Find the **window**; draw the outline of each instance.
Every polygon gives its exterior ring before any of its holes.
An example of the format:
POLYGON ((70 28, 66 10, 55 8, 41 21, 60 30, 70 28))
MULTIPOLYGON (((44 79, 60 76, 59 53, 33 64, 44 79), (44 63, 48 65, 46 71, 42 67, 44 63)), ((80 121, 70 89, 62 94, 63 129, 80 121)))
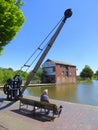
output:
POLYGON ((68 78, 69 74, 68 71, 66 71, 66 75, 68 78))
POLYGON ((63 72, 62 70, 61 75, 64 75, 64 71, 63 72))
POLYGON ((55 72, 55 67, 53 67, 53 72, 55 72))
POLYGON ((68 66, 66 66, 66 70, 68 70, 68 66))
POLYGON ((69 76, 72 76, 72 72, 69 72, 69 76))

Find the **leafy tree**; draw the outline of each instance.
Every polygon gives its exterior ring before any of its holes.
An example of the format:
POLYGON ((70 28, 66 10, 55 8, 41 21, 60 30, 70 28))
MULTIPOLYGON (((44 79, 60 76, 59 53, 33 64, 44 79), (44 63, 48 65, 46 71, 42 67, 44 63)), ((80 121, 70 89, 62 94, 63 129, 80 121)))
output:
POLYGON ((21 28, 21 27, 23 24, 25 20, 22 10, 20 8, 22 4, 23 6, 23 2, 20 0, 0 0, 0 55, 4 47, 5 46, 15 37, 17 33, 21 28))
POLYGON ((5 83, 9 78, 13 78, 16 74, 21 74, 23 81, 25 81, 27 79, 28 75, 28 73, 23 71, 18 70, 16 71, 15 71, 11 68, 0 68, 0 86, 1 84, 5 84, 5 83))
POLYGON ((25 80, 27 79, 28 75, 28 73, 21 70, 16 70, 14 74, 14 75, 18 75, 17 74, 22 76, 22 79, 25 80))
POLYGON ((0 71, 0 84, 4 84, 5 83, 7 79, 12 78, 12 72, 14 71, 10 71, 10 70, 5 68, 1 68, 0 71))
POLYGON ((41 80, 43 72, 42 68, 40 67, 37 71, 32 79, 33 80, 41 80))
POLYGON ((93 74, 94 74, 92 69, 87 65, 85 65, 85 66, 80 74, 80 77, 84 79, 90 78, 90 80, 93 76, 93 74))
POLYGON ((0 69, 0 84, 2 84, 3 80, 3 71, 1 67, 0 69))
MULTIPOLYGON (((15 71, 11 68, 1 68, 0 66, 0 86, 1 84, 5 84, 5 82, 10 78, 12 78, 16 75, 21 75, 22 77, 23 82, 25 82, 27 80, 29 73, 25 72, 21 70, 17 70, 15 71)), ((35 75, 32 79, 33 80, 39 80, 37 81, 41 80, 41 79, 43 72, 42 68, 40 67, 35 75)))
POLYGON ((9 78, 13 78, 14 74, 14 73, 13 69, 9 68, 5 69, 7 68, 4 68, 2 69, 3 73, 3 77, 2 81, 3 83, 7 81, 9 78))
POLYGON ((98 79, 98 70, 97 70, 94 75, 94 77, 98 79))
POLYGON ((95 75, 97 75, 98 77, 98 69, 95 73, 95 75))
POLYGON ((16 6, 18 6, 18 8, 22 8, 20 7, 25 3, 20 0, 17 0, 15 3, 16 6))

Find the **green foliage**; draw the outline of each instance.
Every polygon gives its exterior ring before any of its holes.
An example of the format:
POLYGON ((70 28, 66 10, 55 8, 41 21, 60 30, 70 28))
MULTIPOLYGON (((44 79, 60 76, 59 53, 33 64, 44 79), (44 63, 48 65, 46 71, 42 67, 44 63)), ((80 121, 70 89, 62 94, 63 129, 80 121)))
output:
POLYGON ((17 72, 16 70, 14 74, 17 75, 21 75, 22 76, 22 80, 25 80, 23 81, 27 80, 28 74, 28 73, 21 70, 17 70, 17 72))
POLYGON ((40 67, 34 76, 32 80, 41 80, 43 72, 42 68, 40 67))
POLYGON ((88 83, 92 82, 91 78, 87 78, 86 81, 88 83))
POLYGON ((87 65, 85 65, 85 66, 80 74, 80 77, 83 79, 91 78, 90 79, 93 77, 93 73, 94 74, 92 69, 87 65))
POLYGON ((17 0, 15 3, 16 6, 18 6, 18 8, 22 8, 20 7, 25 3, 20 0, 17 0))
POLYGON ((26 80, 28 76, 28 73, 23 71, 18 70, 16 71, 15 71, 11 68, 0 68, 0 85, 5 83, 9 78, 13 78, 16 74, 21 75, 23 80, 26 80))
POLYGON ((97 75, 98 77, 98 69, 95 73, 95 75, 97 75))
POLYGON ((4 46, 8 44, 16 35, 17 33, 21 28, 21 27, 23 24, 25 20, 22 10, 20 10, 20 8, 23 3, 22 4, 21 0, 0 0, 0 53, 1 55, 1 50, 2 52, 4 46))
POLYGON ((97 79, 98 79, 98 70, 97 70, 94 75, 94 78, 97 79))
MULTIPOLYGON (((25 82, 27 79, 29 75, 28 73, 21 70, 17 70, 15 71, 11 68, 0 68, 0 85, 5 83, 9 78, 12 78, 16 75, 21 75, 22 76, 22 80, 25 82)), ((40 82, 43 72, 42 68, 40 67, 37 72, 32 79, 33 80, 39 80, 40 82)))
POLYGON ((8 79, 13 77, 14 76, 14 72, 13 69, 9 68, 8 69, 4 68, 0 68, 0 84, 2 84, 8 79))

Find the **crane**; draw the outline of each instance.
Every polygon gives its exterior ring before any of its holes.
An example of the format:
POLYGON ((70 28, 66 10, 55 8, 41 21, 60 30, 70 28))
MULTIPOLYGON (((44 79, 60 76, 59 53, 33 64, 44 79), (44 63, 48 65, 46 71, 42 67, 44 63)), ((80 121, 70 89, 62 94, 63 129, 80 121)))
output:
MULTIPOLYGON (((71 17, 72 13, 71 9, 66 9, 68 10, 65 10, 63 19, 62 19, 60 24, 59 25, 57 29, 53 35, 50 39, 42 53, 39 59, 34 68, 29 75, 23 87, 22 85, 22 88, 20 87, 22 83, 22 79, 20 75, 15 75, 13 79, 11 79, 11 78, 7 80, 6 84, 4 86, 3 90, 6 95, 7 95, 7 99, 10 100, 14 99, 17 100, 18 98, 19 97, 23 95, 23 93, 28 86, 34 75, 36 73, 44 59, 47 54, 52 46, 57 37, 61 30, 64 24, 67 19, 67 18, 71 17)), ((26 66, 26 64, 23 65, 26 66)))
POLYGON ((29 75, 29 76, 22 89, 22 94, 28 86, 34 75, 37 71, 44 59, 47 54, 52 46, 57 37, 61 30, 64 24, 67 19, 67 18, 71 17, 72 13, 71 9, 67 9, 66 11, 65 9, 64 16, 64 17, 57 29, 54 34, 49 41, 45 49, 39 59, 34 68, 29 75))

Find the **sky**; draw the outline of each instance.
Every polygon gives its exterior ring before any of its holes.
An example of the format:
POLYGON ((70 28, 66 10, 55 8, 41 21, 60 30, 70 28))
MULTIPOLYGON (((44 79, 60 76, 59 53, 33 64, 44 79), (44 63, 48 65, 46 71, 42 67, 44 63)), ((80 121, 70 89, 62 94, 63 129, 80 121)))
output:
MULTIPOLYGON (((45 58, 43 62, 48 59, 52 59, 69 63, 76 66, 77 70, 77 75, 79 75, 82 70, 85 66, 85 65, 89 65, 91 69, 95 72, 98 70, 98 58, 97 60, 98 54, 98 0, 85 0, 87 1, 81 0, 83 1, 75 0, 40 0, 42 1, 36 0, 22 0, 26 3, 22 6, 22 10, 24 15, 26 19, 21 29, 17 34, 15 38, 4 48, 2 57, 1 55, 0 58, 0 67, 5 68, 11 68, 15 70, 19 70, 33 53, 35 50, 43 40, 55 26, 63 16, 66 9, 71 8, 73 13, 73 15, 68 19, 67 20, 55 41, 52 47, 45 58)), ((31 70, 34 69, 32 65, 31 70)))

